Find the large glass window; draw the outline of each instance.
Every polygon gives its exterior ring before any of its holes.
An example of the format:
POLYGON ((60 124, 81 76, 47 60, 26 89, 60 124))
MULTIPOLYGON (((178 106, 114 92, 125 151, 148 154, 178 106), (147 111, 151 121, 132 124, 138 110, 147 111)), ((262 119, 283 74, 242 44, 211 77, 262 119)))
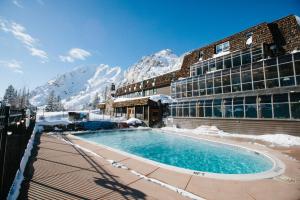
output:
POLYGON ((202 71, 204 75, 208 70, 208 63, 209 62, 205 61, 203 63, 203 70, 202 71))
POLYGON ((217 94, 222 93, 221 82, 221 76, 217 76, 219 77, 215 77, 214 80, 214 90, 215 94, 217 94))
POLYGON ((216 69, 218 70, 223 69, 223 57, 218 57, 216 60, 216 69))
POLYGON ((243 118, 244 116, 244 98, 242 97, 238 97, 233 99, 233 103, 234 117, 237 118, 243 118))
POLYGON ((295 119, 300 119, 300 92, 293 92, 295 93, 290 93, 291 110, 291 117, 295 119))
POLYGON ((205 100, 205 117, 212 117, 212 100, 205 100))
POLYGON ((263 68, 259 68, 257 69, 252 71, 253 75, 253 81, 259 81, 264 80, 264 75, 263 68))
POLYGON ((273 66, 269 67, 266 67, 265 70, 266 79, 271 79, 278 78, 278 75, 277 66, 273 66))
POLYGON ((199 90, 198 79, 194 79, 193 82, 193 96, 199 96, 199 90))
POLYGON ((209 59, 209 71, 215 71, 216 69, 215 59, 211 59, 210 61, 209 59))
POLYGON ((240 53, 236 53, 238 54, 233 54, 233 60, 232 58, 233 62, 233 67, 236 67, 241 65, 241 58, 240 53))
POLYGON ((222 104, 221 106, 222 100, 220 99, 215 99, 213 102, 213 111, 214 117, 222 117, 222 106, 221 108, 222 104))
POLYGON ((274 118, 290 118, 289 109, 288 96, 287 92, 286 94, 274 94, 273 97, 274 116, 274 118))
POLYGON ((277 62, 276 58, 272 58, 274 59, 268 59, 264 61, 265 66, 270 66, 278 64, 277 63, 277 62))
POLYGON ((233 74, 231 76, 232 80, 232 84, 240 84, 240 74, 238 73, 233 74))
POLYGON ((258 97, 259 105, 259 112, 258 114, 259 118, 272 118, 272 108, 271 99, 271 95, 262 95, 258 97))
POLYGON ((205 116, 204 113, 204 101, 198 101, 198 105, 197 109, 198 107, 198 112, 197 113, 198 117, 204 117, 205 116))
POLYGON ((191 97, 192 95, 192 80, 189 80, 187 83, 187 97, 191 97))
POLYGON ((251 75, 251 71, 244 71, 244 73, 243 71, 241 75, 242 77, 242 83, 245 83, 252 82, 251 75))
POLYGON ((189 117, 189 102, 185 102, 183 105, 183 116, 185 117, 189 117))
POLYGON ((230 56, 225 56, 224 59, 224 67, 227 68, 231 68, 232 67, 231 56, 229 55, 230 56))
POLYGON ((250 63, 251 63, 251 56, 250 52, 246 52, 242 54, 242 64, 244 65, 250 63))
POLYGON ((207 95, 209 95, 213 94, 213 79, 212 78, 208 78, 207 77, 206 82, 207 95))
POLYGON ((247 96, 249 97, 245 97, 245 114, 246 118, 257 118, 257 111, 256 96, 247 96))
POLYGON ((285 86, 294 85, 295 83, 294 78, 293 63, 292 62, 288 63, 279 65, 280 78, 280 82, 281 86, 285 86))
POLYGON ((279 56, 278 58, 278 62, 279 64, 284 63, 291 62, 292 60, 292 54, 286 54, 288 55, 279 56))
POLYGON ((187 91, 186 87, 186 85, 187 87, 186 82, 182 82, 181 90, 182 92, 182 98, 187 97, 186 91, 187 91))
POLYGON ((196 102, 190 102, 190 117, 196 117, 196 102))
POLYGON ((177 113, 176 112, 176 104, 173 104, 171 107, 171 113, 172 117, 176 117, 177 113))
POLYGON ((182 111, 182 104, 178 104, 177 107, 177 115, 178 117, 182 117, 183 112, 182 111))
POLYGON ((295 67, 296 79, 297 85, 300 85, 300 61, 296 61, 295 63, 295 67))
POLYGON ((206 90, 205 81, 205 77, 201 77, 201 79, 199 79, 200 93, 200 95, 206 95, 206 90))
POLYGON ((231 98, 227 98, 225 99, 224 100, 225 112, 224 116, 227 118, 229 118, 233 117, 232 101, 232 100, 231 98))
POLYGON ((262 48, 257 48, 259 49, 253 49, 252 52, 252 62, 255 62, 260 60, 264 58, 263 57, 262 48))

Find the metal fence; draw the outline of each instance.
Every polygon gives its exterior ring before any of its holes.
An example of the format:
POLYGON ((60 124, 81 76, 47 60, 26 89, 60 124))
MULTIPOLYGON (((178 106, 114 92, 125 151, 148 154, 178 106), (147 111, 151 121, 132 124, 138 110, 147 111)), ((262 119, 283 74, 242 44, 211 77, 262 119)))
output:
POLYGON ((0 199, 5 199, 8 193, 16 174, 17 170, 19 169, 20 163, 22 158, 28 142, 31 136, 35 124, 35 120, 36 114, 35 109, 14 109, 4 105, 0 105, 0 168, 0 199), (31 112, 27 111, 30 110, 31 112))

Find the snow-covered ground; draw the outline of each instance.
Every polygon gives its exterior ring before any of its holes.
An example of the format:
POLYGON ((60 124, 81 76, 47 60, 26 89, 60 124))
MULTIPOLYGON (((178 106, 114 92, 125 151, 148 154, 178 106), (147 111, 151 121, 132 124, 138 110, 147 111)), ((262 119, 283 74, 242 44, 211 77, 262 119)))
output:
POLYGON ((282 146, 286 147, 295 146, 300 146, 300 137, 293 136, 285 134, 276 134, 256 135, 250 135, 240 134, 228 133, 218 129, 217 127, 213 126, 201 126, 194 129, 187 129, 172 127, 163 127, 162 130, 175 132, 180 133, 191 133, 199 135, 215 135, 225 137, 246 138, 246 139, 259 140, 263 141, 268 142, 275 146, 282 146))
MULTIPOLYGON (((49 112, 38 111, 37 116, 37 121, 39 124, 40 125, 66 125, 70 123, 72 123, 72 121, 69 121, 68 117, 68 113, 69 111, 49 112)), ((88 113, 89 118, 88 119, 89 121, 108 120, 116 122, 125 122, 126 120, 126 118, 122 117, 114 117, 112 116, 99 114, 99 111, 97 110, 86 110, 82 111, 72 111, 75 112, 88 113)))

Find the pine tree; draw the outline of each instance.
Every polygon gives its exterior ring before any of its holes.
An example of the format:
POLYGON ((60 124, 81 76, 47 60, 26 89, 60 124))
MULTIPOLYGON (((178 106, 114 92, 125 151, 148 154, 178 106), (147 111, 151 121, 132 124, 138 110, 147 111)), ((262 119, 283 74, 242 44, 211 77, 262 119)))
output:
POLYGON ((99 96, 98 92, 97 91, 95 95, 91 106, 92 106, 92 109, 96 109, 98 104, 99 104, 100 99, 99 96))
POLYGON ((45 109, 47 112, 53 112, 54 110, 55 104, 54 106, 55 102, 55 95, 53 90, 52 90, 49 95, 47 99, 47 103, 45 109))
POLYGON ((9 105, 13 107, 16 107, 17 105, 17 92, 12 85, 9 85, 5 92, 3 99, 4 102, 9 105))

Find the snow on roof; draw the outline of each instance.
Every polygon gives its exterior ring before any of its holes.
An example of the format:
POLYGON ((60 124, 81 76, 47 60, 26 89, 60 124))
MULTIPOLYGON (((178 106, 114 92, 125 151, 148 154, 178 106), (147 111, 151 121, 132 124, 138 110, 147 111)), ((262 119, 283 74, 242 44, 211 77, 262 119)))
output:
POLYGON ((147 98, 153 101, 158 102, 160 100, 162 104, 173 103, 174 101, 175 100, 170 97, 171 96, 166 95, 158 94, 160 95, 155 95, 139 97, 127 98, 122 98, 124 97, 118 98, 117 97, 114 101, 115 103, 117 102, 121 102, 134 100, 143 99, 147 98))

